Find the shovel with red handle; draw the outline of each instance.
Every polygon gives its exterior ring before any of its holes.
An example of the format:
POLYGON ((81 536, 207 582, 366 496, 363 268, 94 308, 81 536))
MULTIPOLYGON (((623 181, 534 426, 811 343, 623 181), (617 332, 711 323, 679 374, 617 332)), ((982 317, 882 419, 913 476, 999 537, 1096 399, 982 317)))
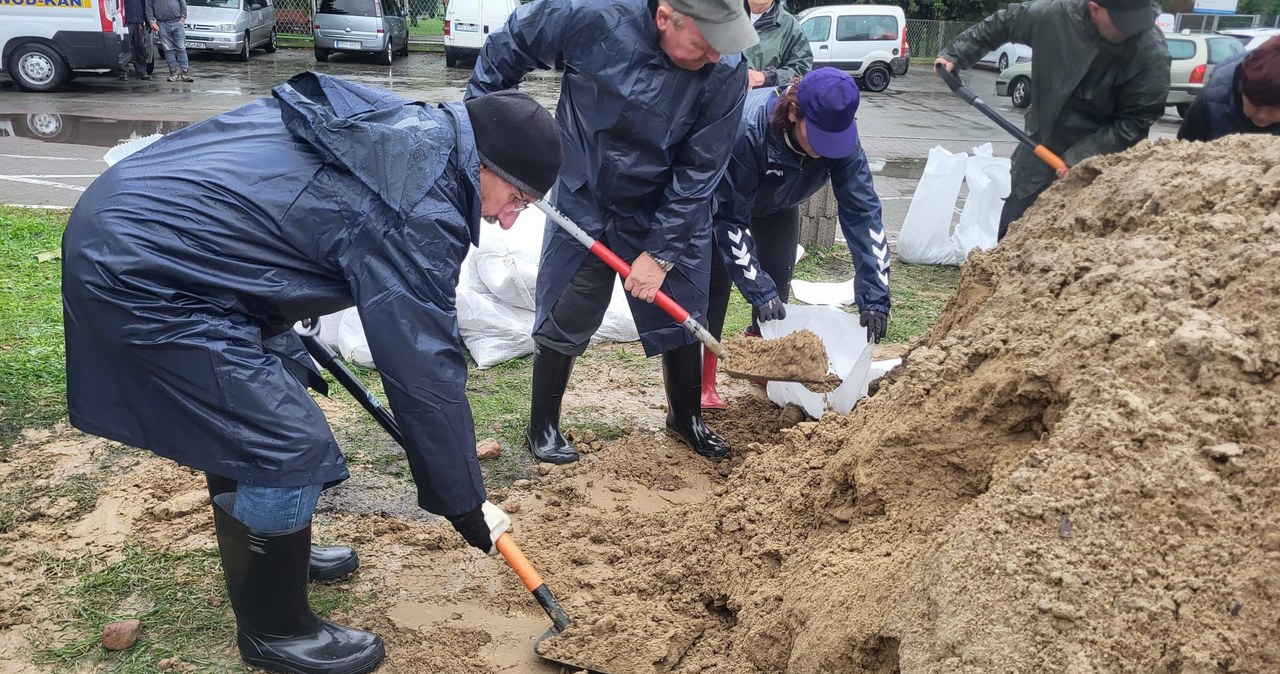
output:
MULTIPOLYGON (((631 272, 631 266, 598 241, 592 238, 560 211, 544 201, 538 201, 533 204, 542 211, 554 222, 625 279, 631 272)), ((710 350, 722 359, 725 355, 723 347, 719 341, 668 295, 659 290, 653 302, 699 339, 710 350)))

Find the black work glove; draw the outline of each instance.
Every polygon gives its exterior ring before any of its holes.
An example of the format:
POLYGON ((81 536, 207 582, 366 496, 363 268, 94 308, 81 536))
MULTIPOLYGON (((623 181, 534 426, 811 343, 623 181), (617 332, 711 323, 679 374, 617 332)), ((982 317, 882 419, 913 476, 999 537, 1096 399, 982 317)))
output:
POLYGON ((763 305, 757 308, 757 318, 758 322, 764 322, 786 318, 786 312, 785 305, 779 298, 775 297, 763 305))
POLYGON ((509 529, 510 521, 506 513, 490 502, 486 501, 478 508, 466 514, 447 518, 460 535, 471 545, 491 556, 497 554, 496 543, 499 537, 509 529))
POLYGON ((867 329, 867 342, 878 343, 886 336, 887 328, 888 316, 883 313, 874 311, 864 310, 860 312, 859 324, 867 329))

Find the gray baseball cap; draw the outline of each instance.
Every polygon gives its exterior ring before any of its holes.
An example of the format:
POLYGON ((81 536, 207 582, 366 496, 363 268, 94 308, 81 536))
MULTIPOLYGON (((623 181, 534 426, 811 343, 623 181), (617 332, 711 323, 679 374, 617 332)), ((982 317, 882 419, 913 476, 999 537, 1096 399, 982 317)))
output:
POLYGON ((738 53, 758 43, 759 39, 741 0, 668 0, 672 9, 693 19, 703 36, 714 50, 723 54, 738 53))

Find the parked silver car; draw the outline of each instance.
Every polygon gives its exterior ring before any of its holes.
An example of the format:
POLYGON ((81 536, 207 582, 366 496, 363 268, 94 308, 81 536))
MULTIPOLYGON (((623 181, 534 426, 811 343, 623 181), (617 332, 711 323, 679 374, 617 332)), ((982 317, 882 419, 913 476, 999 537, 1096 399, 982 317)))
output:
POLYGON ((401 0, 319 0, 313 31, 315 57, 317 61, 326 61, 329 55, 336 52, 358 52, 374 54, 382 65, 390 65, 397 53, 408 57, 408 25, 401 0))
POLYGON ((188 52, 207 52, 233 54, 239 61, 247 61, 251 50, 261 48, 270 53, 276 52, 275 15, 274 0, 187 0, 188 10, 185 45, 188 52))

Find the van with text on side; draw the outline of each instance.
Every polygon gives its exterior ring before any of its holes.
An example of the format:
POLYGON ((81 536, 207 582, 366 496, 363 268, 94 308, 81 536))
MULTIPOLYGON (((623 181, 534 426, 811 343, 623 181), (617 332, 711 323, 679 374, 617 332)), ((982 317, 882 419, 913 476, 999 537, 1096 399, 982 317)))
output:
POLYGON ((910 46, 907 39, 905 14, 900 7, 891 5, 828 5, 813 7, 802 12, 796 17, 812 51, 814 68, 828 66, 848 71, 862 88, 875 93, 887 89, 891 78, 904 76, 909 68, 910 46))
POLYGON ((478 56, 484 41, 491 32, 498 30, 504 26, 508 18, 518 5, 517 0, 449 0, 446 10, 444 24, 444 38, 446 67, 457 67, 460 58, 474 58, 478 56))
POLYGON ((6 70, 17 86, 32 91, 48 91, 61 87, 79 72, 109 72, 118 68, 123 20, 120 0, 0 0, 0 69, 6 70))

